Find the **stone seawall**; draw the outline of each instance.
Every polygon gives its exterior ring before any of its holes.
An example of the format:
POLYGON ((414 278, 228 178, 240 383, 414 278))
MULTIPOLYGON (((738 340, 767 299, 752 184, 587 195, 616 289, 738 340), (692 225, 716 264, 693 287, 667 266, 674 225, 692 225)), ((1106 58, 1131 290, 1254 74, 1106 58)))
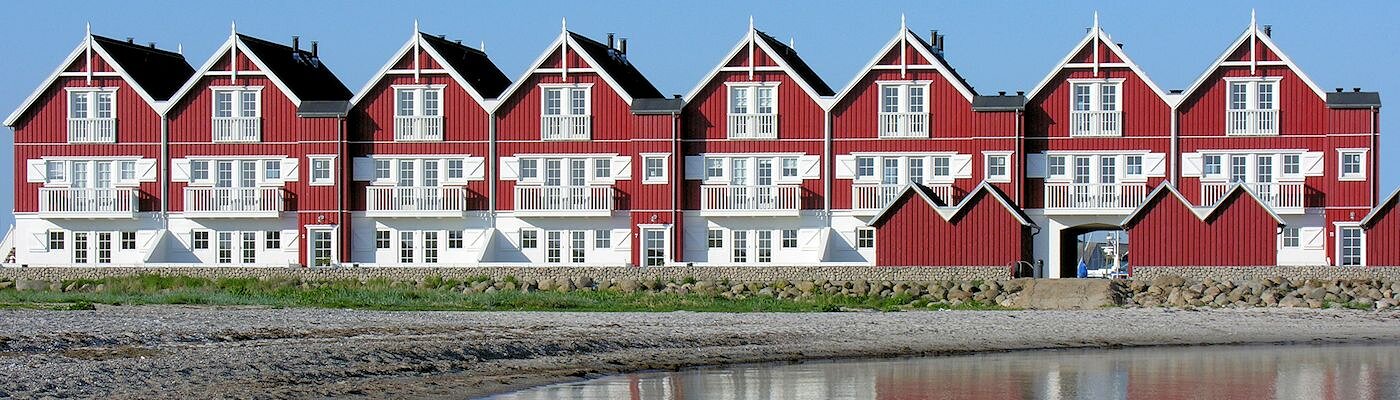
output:
POLYGON ((1219 281, 1239 281, 1272 278, 1284 278, 1298 280, 1316 279, 1321 280, 1372 280, 1377 279, 1393 281, 1400 281, 1400 267, 1347 267, 1325 266, 1244 266, 1240 267, 1132 267, 1132 279, 1149 281, 1166 276, 1174 276, 1197 282, 1208 280, 1219 281))

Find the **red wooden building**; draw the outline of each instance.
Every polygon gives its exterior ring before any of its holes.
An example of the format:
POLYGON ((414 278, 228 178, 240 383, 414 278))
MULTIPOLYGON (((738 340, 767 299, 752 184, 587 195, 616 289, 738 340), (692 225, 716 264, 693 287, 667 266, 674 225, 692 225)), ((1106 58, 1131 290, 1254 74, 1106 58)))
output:
POLYGON ((1039 228, 995 184, 983 183, 972 190, 957 204, 946 204, 932 187, 921 185, 908 185, 890 202, 868 221, 868 225, 875 229, 876 266, 975 266, 1017 268, 1027 265, 1032 256, 1030 244, 1033 231, 1039 228))
POLYGON ((1358 265, 1400 267, 1400 213, 1395 213, 1395 208, 1400 202, 1400 188, 1381 201, 1376 207, 1361 220, 1361 226, 1364 230, 1364 234, 1356 237, 1344 236, 1338 240, 1342 242, 1362 241, 1358 244, 1347 243, 1347 251, 1340 257, 1349 258, 1363 256, 1358 265))
POLYGON ((1285 224, 1283 219, 1247 185, 1232 185, 1218 202, 1208 206, 1198 207, 1169 183, 1164 183, 1147 196, 1143 204, 1120 223, 1132 240, 1131 263, 1133 267, 1148 266, 1276 266, 1277 246, 1273 239, 1285 224))

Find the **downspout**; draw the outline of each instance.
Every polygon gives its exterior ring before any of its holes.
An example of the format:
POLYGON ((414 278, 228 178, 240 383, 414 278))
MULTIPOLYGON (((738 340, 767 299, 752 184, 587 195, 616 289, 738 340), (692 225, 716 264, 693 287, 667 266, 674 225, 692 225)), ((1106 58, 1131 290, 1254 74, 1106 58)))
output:
POLYGON ((1372 115, 1369 119, 1370 127, 1369 132, 1371 140, 1371 150, 1372 154, 1371 159, 1370 173, 1371 199, 1368 205, 1371 207, 1376 207, 1376 199, 1380 196, 1379 189, 1379 171, 1380 163, 1378 126, 1379 111, 1377 106, 1370 107, 1372 115))
POLYGON ((1026 177, 1026 164, 1029 156, 1025 153, 1024 126, 1022 122, 1024 117, 1024 109, 1019 109, 1015 111, 1016 115, 1014 123, 1014 135, 1016 143, 1016 152, 1019 158, 1022 162, 1017 165, 1021 166, 1015 170, 1019 171, 1017 178, 1014 182, 1014 189, 1013 196, 1018 205, 1022 207, 1026 204, 1023 194, 1026 177))
POLYGON ((488 174, 487 178, 488 184, 488 200, 487 219, 490 227, 496 227, 496 209, 498 177, 497 142, 497 121, 495 117, 494 110, 488 113, 488 149, 487 166, 488 174))
POLYGON ((821 178, 823 182, 823 214, 828 228, 832 228, 832 204, 831 199, 833 182, 830 171, 834 166, 832 159, 833 150, 832 123, 831 111, 827 108, 824 112, 824 153, 821 158, 823 169, 821 173, 821 178))
POLYGON ((1171 110, 1170 127, 1170 159, 1168 165, 1169 170, 1168 179, 1174 188, 1179 180, 1178 176, 1179 152, 1179 128, 1178 124, 1179 116, 1178 112, 1174 106, 1171 110))
POLYGON ((341 167, 339 171, 341 186, 336 190, 337 202, 337 223, 341 229, 337 229, 338 243, 336 255, 337 264, 345 262, 349 249, 347 230, 350 226, 350 220, 345 202, 345 194, 351 185, 347 184, 352 177, 349 173, 350 160, 346 158, 348 151, 348 141, 346 137, 346 128, 348 124, 348 110, 337 117, 337 161, 341 167))
POLYGON ((169 187, 169 121, 167 116, 161 114, 161 152, 158 160, 159 166, 160 195, 160 208, 159 217, 161 220, 162 229, 169 230, 168 217, 168 199, 170 198, 169 187))
MULTIPOLYGON (((672 124, 671 128, 672 156, 674 166, 670 179, 670 184, 672 190, 670 204, 672 231, 672 250, 676 247, 673 243, 679 243, 683 238, 683 232, 674 228, 678 226, 684 227, 680 220, 679 205, 679 198, 684 182, 683 176, 675 170, 684 169, 684 156, 681 152, 681 143, 678 136, 679 130, 679 110, 671 111, 672 124)), ((672 262, 681 263, 680 251, 671 251, 670 257, 672 262)))

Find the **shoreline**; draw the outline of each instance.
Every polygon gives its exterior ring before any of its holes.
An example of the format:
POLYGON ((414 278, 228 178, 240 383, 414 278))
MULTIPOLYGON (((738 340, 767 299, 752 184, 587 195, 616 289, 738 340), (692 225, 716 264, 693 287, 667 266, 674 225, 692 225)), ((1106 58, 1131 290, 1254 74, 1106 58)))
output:
POLYGON ((241 307, 102 307, 95 311, 0 310, 0 318, 14 322, 0 327, 0 374, 12 378, 0 383, 0 393, 20 397, 58 397, 165 398, 217 393, 230 397, 469 398, 620 373, 762 363, 913 357, 1044 349, 1243 344, 1400 343, 1400 311, 1270 309, 1220 309, 1198 310, 1123 308, 1077 311, 932 311, 876 313, 729 313, 387 312, 317 309, 265 309, 241 307))

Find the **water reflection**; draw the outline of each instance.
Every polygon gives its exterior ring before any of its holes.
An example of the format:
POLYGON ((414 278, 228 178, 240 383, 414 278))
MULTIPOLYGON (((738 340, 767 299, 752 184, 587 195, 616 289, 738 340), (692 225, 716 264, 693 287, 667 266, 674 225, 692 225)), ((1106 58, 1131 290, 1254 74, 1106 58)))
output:
POLYGON ((883 399, 1270 399, 1400 399, 1400 345, 1374 346, 1252 346, 1038 351, 879 361, 823 362, 787 365, 752 365, 673 372, 640 373, 609 377, 583 382, 550 386, 494 397, 498 400, 555 399, 883 399))

